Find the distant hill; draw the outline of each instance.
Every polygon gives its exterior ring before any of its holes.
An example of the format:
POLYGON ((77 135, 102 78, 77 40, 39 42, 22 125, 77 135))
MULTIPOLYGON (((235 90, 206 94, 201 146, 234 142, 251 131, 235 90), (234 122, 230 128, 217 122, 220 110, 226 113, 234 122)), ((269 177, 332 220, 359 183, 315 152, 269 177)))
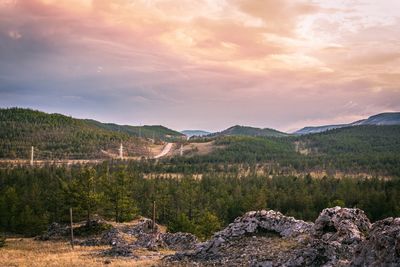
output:
POLYGON ((200 163, 244 163, 248 164, 257 163, 266 163, 274 165, 278 169, 287 171, 294 170, 305 173, 323 170, 332 173, 336 171, 353 174, 368 173, 372 175, 387 175, 400 176, 400 125, 387 125, 383 126, 369 125, 362 125, 358 126, 339 128, 320 133, 303 135, 292 135, 280 138, 251 136, 221 136, 214 141, 214 148, 210 153, 189 158, 185 163, 193 165, 200 163))
POLYGON ((339 125, 334 125, 316 126, 311 126, 305 127, 293 133, 297 135, 311 134, 324 132, 330 130, 336 129, 338 128, 342 128, 351 125, 345 124, 337 124, 339 125))
POLYGON ((268 128, 264 128, 264 129, 246 126, 235 125, 223 131, 209 135, 212 136, 252 136, 254 137, 259 136, 278 137, 287 136, 288 134, 272 129, 268 128))
POLYGON ((148 125, 140 126, 120 125, 112 123, 103 123, 93 120, 84 120, 90 123, 95 125, 98 127, 108 130, 121 132, 129 135, 138 137, 147 138, 165 139, 177 137, 183 137, 183 134, 160 125, 148 125))
POLYGON ((307 134, 318 133, 334 129, 346 127, 365 125, 375 125, 379 126, 384 125, 400 125, 400 112, 395 112, 391 113, 383 113, 372 116, 366 119, 347 124, 330 125, 310 127, 305 127, 295 132, 294 133, 294 134, 301 135, 307 134))
POLYGON ((181 131, 181 133, 189 137, 196 136, 205 136, 211 134, 211 133, 206 131, 200 130, 183 130, 185 131, 181 131))
POLYGON ((118 154, 118 149, 121 142, 123 143, 126 155, 131 156, 139 156, 147 153, 147 140, 138 138, 140 130, 142 138, 143 137, 165 139, 184 136, 177 132, 161 126, 144 126, 140 127, 112 124, 107 124, 92 120, 77 119, 59 114, 49 114, 42 112, 28 109, 16 108, 0 109, 0 158, 29 158, 30 148, 34 145, 38 159, 67 159, 100 158, 105 156, 103 150, 118 154))

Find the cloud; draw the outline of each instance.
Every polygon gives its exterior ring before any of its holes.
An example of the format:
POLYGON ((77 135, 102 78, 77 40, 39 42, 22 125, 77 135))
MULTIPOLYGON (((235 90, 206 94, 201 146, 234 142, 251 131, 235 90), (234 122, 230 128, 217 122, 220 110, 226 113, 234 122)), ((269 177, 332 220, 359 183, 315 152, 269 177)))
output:
POLYGON ((128 123, 164 124, 179 129, 188 127, 219 130, 232 124, 245 124, 283 129, 300 126, 296 121, 304 123, 338 121, 388 110, 400 109, 399 75, 400 23, 388 9, 371 9, 377 5, 370 1, 361 5, 344 2, 308 1, 236 0, 232 1, 186 0, 179 1, 169 0, 67 0, 19 0, 0 7, 0 106, 19 105, 60 112, 82 117, 93 117, 101 120, 128 123))
POLYGON ((265 26, 268 31, 276 33, 280 35, 293 35, 296 27, 296 22, 303 16, 313 14, 319 10, 318 6, 308 2, 302 1, 297 1, 283 0, 279 1, 269 0, 260 1, 256 0, 237 0, 236 3, 241 11, 251 16, 259 18, 263 21, 265 26))

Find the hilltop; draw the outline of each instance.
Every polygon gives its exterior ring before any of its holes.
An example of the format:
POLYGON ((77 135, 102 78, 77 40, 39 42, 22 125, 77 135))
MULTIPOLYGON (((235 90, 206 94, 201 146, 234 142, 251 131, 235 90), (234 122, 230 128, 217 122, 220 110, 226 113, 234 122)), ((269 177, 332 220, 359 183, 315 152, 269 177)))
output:
POLYGON ((287 136, 288 134, 272 129, 268 128, 264 128, 264 129, 260 128, 245 126, 236 125, 231 127, 220 132, 215 133, 210 135, 211 136, 261 136, 278 137, 287 136))
POLYGON ((334 129, 348 127, 364 125, 374 125, 379 126, 396 125, 400 125, 400 112, 394 112, 390 113, 383 113, 371 116, 369 118, 361 120, 347 124, 329 125, 321 126, 305 127, 293 133, 300 135, 307 134, 318 133, 334 129))

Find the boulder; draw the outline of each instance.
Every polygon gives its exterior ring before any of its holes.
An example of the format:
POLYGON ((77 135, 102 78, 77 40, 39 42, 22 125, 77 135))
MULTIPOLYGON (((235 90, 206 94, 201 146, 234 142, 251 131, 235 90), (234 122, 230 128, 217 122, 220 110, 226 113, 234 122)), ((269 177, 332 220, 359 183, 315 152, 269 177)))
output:
POLYGON ((371 224, 369 220, 363 211, 359 209, 353 209, 347 208, 335 207, 324 209, 321 213, 313 225, 310 238, 305 246, 299 249, 294 251, 292 257, 284 264, 291 266, 348 266, 354 253, 355 249, 366 237, 369 231, 371 224))
POLYGON ((314 225, 312 231, 314 237, 329 242, 337 242, 342 244, 353 245, 363 241, 371 226, 371 224, 364 211, 357 209, 336 207, 325 209, 321 212, 314 225))
POLYGON ((259 211, 252 211, 245 214, 241 217, 235 219, 234 223, 230 224, 227 228, 216 234, 216 236, 229 237, 233 237, 240 236, 244 234, 248 234, 267 231, 276 233, 283 237, 295 237, 304 233, 308 233, 313 225, 312 223, 301 221, 303 220, 297 220, 292 217, 284 216, 282 213, 271 210, 263 210, 259 211))
POLYGON ((372 226, 367 239, 358 246, 355 251, 354 257, 351 263, 352 266, 400 266, 400 218, 388 218, 383 220, 375 222, 372 226))

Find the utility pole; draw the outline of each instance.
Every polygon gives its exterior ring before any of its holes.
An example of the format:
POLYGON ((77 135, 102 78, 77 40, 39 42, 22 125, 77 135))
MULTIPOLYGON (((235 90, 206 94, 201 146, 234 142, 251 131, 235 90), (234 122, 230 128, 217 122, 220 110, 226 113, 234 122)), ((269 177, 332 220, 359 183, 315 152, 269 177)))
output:
POLYGON ((123 146, 121 142, 119 152, 119 157, 122 161, 123 159, 123 146))
POLYGON ((73 222, 72 207, 70 209, 70 228, 71 242, 71 246, 73 250, 74 248, 74 239, 73 226, 73 222))
POLYGON ((30 165, 33 166, 34 162, 34 146, 31 146, 31 154, 30 165))
POLYGON ((183 156, 183 144, 181 144, 180 149, 180 156, 183 156))
POLYGON ((152 230, 154 234, 155 231, 156 222, 155 224, 156 213, 156 201, 153 201, 153 211, 152 226, 152 230))

